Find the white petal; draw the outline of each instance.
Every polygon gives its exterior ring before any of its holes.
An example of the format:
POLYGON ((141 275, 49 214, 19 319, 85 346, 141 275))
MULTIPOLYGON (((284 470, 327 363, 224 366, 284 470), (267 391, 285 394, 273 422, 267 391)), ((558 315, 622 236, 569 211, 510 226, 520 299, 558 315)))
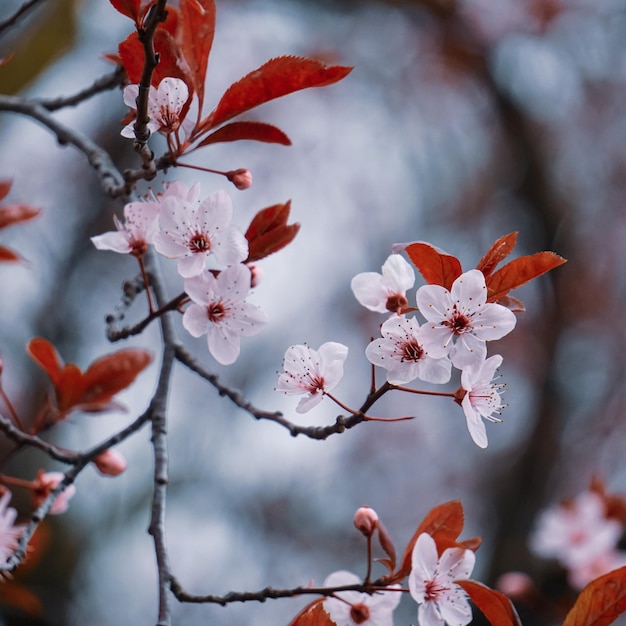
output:
POLYGON ((459 337, 450 352, 452 363, 457 369, 462 369, 482 363, 485 359, 487 351, 485 342, 474 336, 473 334, 465 333, 459 337))
POLYGON ((215 299, 214 295, 217 287, 217 281, 211 272, 207 271, 196 276, 185 279, 184 284, 184 290, 191 299, 198 304, 206 306, 215 299))
POLYGON ((450 380, 452 364, 448 358, 433 359, 427 356, 418 362, 418 378, 424 381, 436 384, 445 384, 450 380))
POLYGON ((296 408, 296 412, 301 413, 307 412, 319 404, 323 398, 324 394, 318 391, 317 393, 309 394, 300 400, 299 404, 296 408))
POLYGON ((243 233, 235 226, 229 226, 214 235, 213 240, 214 245, 213 252, 219 263, 226 265, 241 264, 248 256, 248 242, 243 233))
POLYGON ((129 253, 131 250, 128 237, 122 232, 118 231, 112 231, 90 238, 95 247, 100 250, 108 250, 120 253, 129 253))
POLYGON ((488 444, 485 425, 481 418, 471 405, 468 392, 462 400, 462 406, 466 419, 468 430, 474 442, 481 448, 486 448, 488 444))
POLYGON ((474 308, 485 303, 487 298, 487 290, 483 273, 479 270, 473 269, 459 276, 454 282, 451 289, 451 298, 453 302, 458 302, 462 305, 474 308))
POLYGON ((477 336, 484 340, 496 340, 501 338, 513 330, 516 324, 516 316, 511 310, 501 305, 494 303, 488 303, 481 306, 479 315, 474 316, 472 321, 474 327, 472 332, 477 336))
POLYGON ((432 600, 420 605, 418 613, 418 618, 419 626, 443 626, 444 622, 437 610, 435 603, 432 600))
POLYGON ((455 585, 441 598, 438 604, 442 617, 448 626, 465 626, 471 622, 472 618, 472 613, 470 605, 465 594, 460 587, 455 585))
POLYGON ((197 304, 191 304, 185 311, 182 319, 183 327, 194 337, 199 337, 207 333, 209 326, 209 321, 206 307, 201 306, 197 304))
POLYGON ((357 274, 351 281, 351 288, 355 297, 360 304, 371 311, 383 313, 387 312, 386 304, 388 295, 383 283, 383 278, 381 274, 371 272, 357 274))
POLYGON ((442 286, 436 285, 424 285, 417 290, 416 297, 416 303, 418 308, 421 313, 428 321, 438 323, 443 320, 447 319, 452 309, 452 304, 450 292, 442 286))
POLYGON ((396 291, 404 293, 409 289, 413 287, 415 280, 415 274, 411 265, 401 256, 397 254, 392 254, 387 259, 383 265, 382 270, 382 274, 389 287, 396 291))
POLYGON ((177 270, 181 277, 188 278, 196 276, 202 273, 206 265, 207 254, 203 252, 201 253, 195 253, 182 258, 178 261, 177 270))
MULTIPOLYGON (((412 552, 412 563, 411 578, 415 577, 423 582, 423 581, 432 579, 438 563, 438 556, 435 542, 431 535, 427 533, 421 533, 417 539, 412 552)), ((411 580, 409 580, 409 586, 411 586, 411 580)))
POLYGON ((189 249, 179 241, 174 238, 168 233, 167 233, 162 230, 155 233, 152 242, 158 253, 168 258, 179 258, 189 253, 189 249))
POLYGON ((138 96, 139 90, 139 85, 135 84, 125 86, 123 93, 123 100, 126 105, 132 109, 136 109, 136 100, 138 96))
POLYGON ((211 324, 208 330, 207 337, 209 351, 216 360, 223 365, 229 365, 235 362, 240 353, 240 342, 239 335, 222 326, 211 324))

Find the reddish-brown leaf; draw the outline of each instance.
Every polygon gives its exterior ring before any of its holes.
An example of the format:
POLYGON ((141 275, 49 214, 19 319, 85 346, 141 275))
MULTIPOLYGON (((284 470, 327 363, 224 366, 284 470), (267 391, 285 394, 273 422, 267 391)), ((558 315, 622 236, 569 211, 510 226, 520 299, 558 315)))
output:
POLYGON ((378 537, 380 545, 389 558, 389 570, 392 571, 395 569, 396 563, 396 552, 395 547, 388 533, 380 521, 379 520, 378 527, 378 537))
POLYGON ((39 337, 35 337, 28 342, 27 347, 27 353, 45 370, 53 385, 57 385, 60 377, 61 371, 64 365, 54 346, 46 339, 39 337))
POLYGON ((473 580, 454 581, 464 589, 474 604, 480 609, 492 626, 521 626, 521 621, 514 607, 508 597, 501 593, 473 580))
POLYGON ((245 235, 248 241, 249 253, 246 262, 255 262, 281 249, 290 243, 296 236, 300 228, 299 223, 287 225, 290 209, 290 201, 283 204, 272 205, 258 212, 253 219, 245 235))
POLYGON ((329 615, 325 610, 323 604, 325 598, 319 598, 304 608, 294 619, 288 626, 336 626, 335 622, 331 619, 329 615))
POLYGON ((55 385, 55 390, 57 402, 57 407, 62 415, 69 413, 72 409, 81 403, 85 387, 83 373, 75 364, 67 364, 61 369, 58 381, 55 385))
POLYGON ((139 17, 140 11, 141 0, 110 0, 111 4, 117 11, 126 16, 134 20, 135 24, 138 24, 139 17))
POLYGON ((498 299, 497 303, 509 309, 514 312, 524 312, 526 311, 524 303, 520 300, 516 298, 509 295, 507 295, 498 299))
POLYGON ((420 524, 405 549, 400 570, 394 576, 394 580, 401 580, 408 575, 411 569, 411 562, 413 549, 418 538, 423 533, 429 533, 435 540, 439 554, 448 547, 460 545, 456 541, 463 529, 464 521, 462 502, 454 500, 440 505, 432 509, 420 524))
POLYGON ((21 584, 10 581, 4 581, 0 587, 0 604, 10 606, 34 618, 43 616, 43 606, 41 600, 31 591, 21 584))
POLYGON ((0 183, 0 200, 4 199, 8 194, 11 188, 13 181, 11 180, 1 180, 0 183))
POLYGON ((574 605, 566 617, 563 626, 607 626, 615 621, 617 617, 626 612, 626 566, 606 574, 592 581, 583 589, 574 605))
POLYGON ((335 66, 328 67, 320 61, 296 56, 282 56, 270 60, 229 87, 208 119, 207 130, 215 127, 236 116, 271 100, 306 88, 326 86, 342 79, 351 71, 351 67, 335 66))
POLYGON ((118 47, 119 57, 131 84, 139 84, 143 70, 145 57, 143 47, 138 38, 137 32, 132 32, 127 38, 120 43, 118 47))
POLYGON ((105 356, 93 362, 84 374, 84 390, 80 403, 89 406, 109 403, 113 396, 129 386, 137 376, 152 360, 152 354, 145 350, 134 348, 128 348, 105 356))
POLYGON ((450 290, 453 283, 462 273, 462 269, 460 261, 455 257, 432 245, 424 242, 415 242, 406 246, 405 250, 410 259, 428 284, 433 284, 442 286, 450 290))
POLYGON ((204 98, 204 87, 208 60, 212 46, 215 29, 215 5, 213 0, 181 0, 180 6, 182 33, 182 51, 190 70, 193 87, 198 95, 199 109, 202 110, 204 98))
POLYGON ((567 260, 552 252, 543 251, 535 254, 520 257, 510 262, 490 276, 486 277, 486 283, 488 291, 487 302, 494 302, 507 295, 512 290, 563 264, 567 260))
POLYGON ((0 208, 0 229, 2 229, 17 223, 23 222, 35 218, 40 214, 40 210, 31 206, 22 204, 15 204, 0 208))
POLYGON ((6 247, 0 246, 0 262, 13 262, 20 261, 21 257, 6 247))
POLYGON ((477 269, 481 270, 485 276, 489 276, 498 264, 512 252, 516 244, 518 233, 519 232, 515 231, 496 240, 477 265, 477 269))
POLYGON ((246 121, 233 122, 222 127, 212 133, 199 143, 197 147, 201 147, 207 145, 220 142, 228 142, 242 140, 251 140, 284 145, 291 145, 291 141, 283 131, 272 125, 260 122, 246 121))

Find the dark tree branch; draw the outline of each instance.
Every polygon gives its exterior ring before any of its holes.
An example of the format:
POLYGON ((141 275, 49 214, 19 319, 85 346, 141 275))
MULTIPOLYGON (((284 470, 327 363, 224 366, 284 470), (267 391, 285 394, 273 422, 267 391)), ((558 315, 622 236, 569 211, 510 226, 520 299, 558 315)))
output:
POLYGON ((6 30, 16 25, 19 20, 31 9, 44 0, 29 0, 21 6, 10 16, 1 22, 0 23, 0 35, 6 30))

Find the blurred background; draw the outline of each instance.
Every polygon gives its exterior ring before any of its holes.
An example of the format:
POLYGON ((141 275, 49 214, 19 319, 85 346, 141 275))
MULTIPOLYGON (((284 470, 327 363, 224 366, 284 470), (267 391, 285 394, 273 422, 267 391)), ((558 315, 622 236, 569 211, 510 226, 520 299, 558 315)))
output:
MULTIPOLYGON (((285 349, 291 344, 338 341, 350 346, 346 374, 335 394, 350 406, 359 407, 369 388, 369 369, 363 350, 384 318, 359 306, 349 288, 351 278, 361 271, 379 271, 394 243, 424 239, 459 257, 469 270, 499 235, 520 231, 515 256, 553 249, 569 263, 512 294, 527 304, 514 333, 489 348, 505 356, 501 372, 507 384, 504 424, 488 424, 489 447, 482 451, 471 442, 460 407, 445 399, 391 394, 371 411, 378 415, 417 415, 414 421, 390 424, 369 423, 322 442, 296 437, 274 423, 254 421, 181 366, 176 369, 169 411, 171 472, 166 530, 174 573, 189 592, 204 594, 320 583, 336 569, 365 573, 365 543, 352 524, 353 512, 364 503, 376 509, 400 551, 431 507, 451 499, 463 500, 466 522, 464 537, 483 536, 474 577, 492 586, 500 574, 516 569, 530 574, 550 602, 547 612, 520 605, 525 624, 558 624, 573 595, 556 566, 529 553, 528 537, 540 509, 585 490, 594 474, 604 479, 610 492, 626 493, 625 416, 626 196, 626 0, 452 0, 299 2, 294 0, 217 0, 217 29, 208 71, 207 108, 213 107, 226 87, 273 56, 296 54, 356 67, 344 81, 326 88, 303 91, 264 105, 247 117, 279 125, 294 142, 291 147, 243 142, 209 147, 186 159, 196 165, 225 170, 248 167, 255 184, 243 193, 230 187, 237 222, 244 230, 258 209, 292 199, 292 219, 303 226, 293 245, 262 262, 264 278, 252 298, 271 318, 265 333, 242 341, 242 354, 235 366, 222 367, 209 356, 204 339, 194 340, 175 322, 188 347, 226 383, 241 389, 254 404, 306 425, 333 423, 338 410, 327 400, 307 415, 295 414, 296 400, 273 392, 285 349)), ((106 340, 104 319, 120 303, 122 283, 138 273, 133 258, 94 250, 89 237, 112 229, 112 216, 123 208, 105 196, 83 155, 58 145, 49 132, 22 116, 0 115, 0 179, 14 179, 8 201, 41 206, 40 219, 0 232, 0 243, 18 251, 27 262, 0 265, 0 348, 3 386, 27 423, 47 393, 47 379, 25 353, 26 341, 38 334, 53 342, 65 360, 85 368, 101 355, 130 345, 160 350, 159 328, 111 347, 106 340)), ((148 530, 153 456, 147 428, 118 448, 130 462, 126 474, 110 480, 87 468, 77 480, 78 493, 65 515, 46 521, 41 557, 16 578, 43 601, 44 615, 38 619, 8 606, 0 608, 1 624, 79 625, 154 624, 157 618, 155 558, 148 530)), ((0 69, 0 93, 46 98, 76 92, 114 67, 103 59, 130 31, 133 24, 101 0, 43 0, 0 39, 0 56, 14 52, 12 61, 0 69)), ((155 385, 156 365, 119 397, 129 411, 93 416, 78 414, 46 434, 50 441, 82 451, 124 426, 145 409, 155 385)), ((130 142, 118 135, 125 108, 118 88, 55 115, 107 148, 120 168, 139 166, 130 142)), ((287 624, 309 598, 227 606, 172 604, 175 624, 287 624)), ((8 454, 4 472, 29 478, 40 468, 63 469, 36 451, 8 454)), ((202 197, 228 185, 223 179, 179 168, 151 183, 159 191, 163 180, 201 181, 202 197)), ((416 623, 416 604, 404 597, 394 623, 416 623)), ((161 262, 172 297, 182 290, 174 262, 161 262)), ((12 501, 24 518, 30 513, 29 500, 16 490, 12 501)), ((3 0, 0 21, 12 14, 21 1, 3 0)), ((146 307, 140 299, 128 315, 129 322, 143 317, 146 307)), ((165 149, 161 136, 154 141, 156 154, 165 149)))

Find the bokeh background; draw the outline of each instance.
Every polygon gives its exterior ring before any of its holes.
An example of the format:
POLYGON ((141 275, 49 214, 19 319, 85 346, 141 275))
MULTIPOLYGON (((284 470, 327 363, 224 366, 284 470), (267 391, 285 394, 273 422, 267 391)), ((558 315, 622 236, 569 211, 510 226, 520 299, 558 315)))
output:
MULTIPOLYGON (((294 244, 262 263, 265 277, 252 298, 271 318, 264 334, 244 340, 241 358, 233 367, 221 367, 209 356, 204 339, 184 341, 226 383, 240 389, 259 407, 279 410, 302 425, 332 423, 338 411, 328 400, 303 417, 295 413, 296 400, 279 396, 273 389, 285 349, 293 343, 339 341, 350 347, 345 378, 335 392, 347 405, 359 406, 367 393, 370 372, 363 351, 382 319, 360 307, 349 290, 350 278, 362 271, 379 271, 393 243, 424 239, 458 256, 471 269, 496 237, 519 230, 518 255, 549 249, 569 259, 567 264, 514 294, 527 304, 514 333, 490 348, 504 355, 502 373, 507 385, 505 423, 488 426, 489 448, 480 451, 470 440, 460 408, 448 400, 391 394, 374 408, 377 415, 415 414, 417 420, 392 424, 369 423, 323 442, 294 438, 275 423, 255 421, 180 366, 176 371, 169 413, 171 472, 167 528, 173 570, 188 591, 202 594, 318 583, 337 568, 365 572, 365 543, 352 526, 353 511, 365 503, 375 508, 401 551, 422 517, 436 504, 460 498, 466 510, 466 537, 483 536, 475 577, 492 586, 500 574, 513 570, 528 572, 549 597, 565 606, 571 598, 555 565, 530 555, 527 540, 539 510, 585 489, 594 475, 603 477, 610 492, 626 492, 624 395, 626 268, 626 2, 622 0, 460 0, 305 2, 281 0, 217 0, 217 30, 208 72, 207 105, 212 107, 227 86, 275 55, 296 54, 356 67, 344 81, 327 88, 300 92, 265 105, 248 117, 280 125, 294 143, 290 148, 245 142, 208 148, 187 159, 197 165, 225 170, 248 167, 255 178, 251 190, 231 193, 242 229, 260 208, 291 199, 293 219, 303 226, 294 244)), ((0 348, 3 386, 27 422, 47 393, 46 380, 24 351, 26 341, 37 334, 52 340, 66 360, 83 366, 118 347, 106 342, 104 318, 120 303, 122 282, 137 275, 133 259, 95 250, 88 237, 110 230, 119 205, 104 196, 83 155, 58 145, 47 131, 25 117, 0 115, 0 178, 14 179, 9 199, 42 207, 39 220, 0 232, 0 243, 18 250, 28 262, 0 267, 0 348)), ((125 475, 107 480, 88 468, 77 480, 78 493, 65 516, 46 521, 47 546, 36 563, 18 577, 44 602, 44 616, 35 619, 8 607, 0 609, 2 624, 79 625, 153 624, 157 620, 155 558, 148 533, 152 462, 148 428, 119 447, 130 463, 125 475)), ((0 71, 0 92, 44 98, 76 92, 113 67, 101 57, 130 32, 131 23, 101 0, 43 0, 0 40, 0 54, 16 53, 0 71)), ((83 450, 127 424, 145 408, 156 383, 154 366, 120 397, 129 411, 96 416, 77 415, 48 434, 51 442, 83 450)), ((131 143, 118 135, 125 109, 118 89, 56 114, 106 147, 121 168, 138 166, 131 143)), ((175 624, 287 624, 307 598, 221 607, 172 604, 175 624)), ((62 469, 35 451, 9 455, 2 471, 28 477, 39 468, 62 469)), ((163 180, 201 181, 203 196, 227 185, 223 179, 179 169, 151 183, 157 191, 163 180)), ((157 326, 122 345, 160 348, 157 326)), ((406 597, 396 615, 396 624, 416 623, 416 606, 406 597)), ((182 289, 173 263, 162 263, 172 296, 182 289)), ((526 611, 526 624, 560 624, 558 611, 550 617, 526 611)), ((27 498, 16 492, 12 501, 24 517, 30 512, 27 498)), ((0 21, 22 3, 2 0, 0 21)), ((128 319, 140 319, 145 307, 138 301, 128 319)))

